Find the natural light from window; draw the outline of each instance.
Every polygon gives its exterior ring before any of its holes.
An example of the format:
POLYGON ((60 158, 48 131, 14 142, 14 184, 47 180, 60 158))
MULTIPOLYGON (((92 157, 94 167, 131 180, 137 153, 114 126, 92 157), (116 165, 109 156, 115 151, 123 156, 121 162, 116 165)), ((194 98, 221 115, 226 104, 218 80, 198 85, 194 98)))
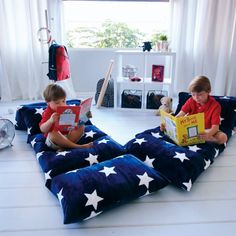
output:
POLYGON ((169 2, 141 2, 107 1, 63 1, 64 9, 64 22, 66 43, 68 47, 79 48, 136 48, 141 45, 143 41, 156 41, 160 34, 165 34, 168 36, 169 31, 170 13, 170 6, 169 2))

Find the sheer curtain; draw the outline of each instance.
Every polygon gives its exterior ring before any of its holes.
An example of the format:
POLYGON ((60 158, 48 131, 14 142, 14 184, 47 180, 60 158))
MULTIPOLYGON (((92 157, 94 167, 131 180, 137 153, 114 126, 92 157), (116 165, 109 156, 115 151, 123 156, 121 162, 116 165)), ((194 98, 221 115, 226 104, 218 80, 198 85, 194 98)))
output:
MULTIPOLYGON (((47 26, 45 10, 48 12, 48 26, 52 33, 53 38, 57 40, 58 43, 61 43, 61 23, 60 19, 61 15, 61 0, 0 0, 0 30, 1 34, 0 41, 0 91, 1 101, 8 101, 18 99, 30 99, 32 100, 42 98, 42 93, 47 84, 51 82, 46 75, 48 71, 48 44, 39 43, 39 37, 38 32, 39 28, 47 26)), ((61 84, 66 90, 69 97, 74 97, 74 89, 69 79, 61 84)), ((40 35, 44 40, 46 35, 40 35)))
POLYGON ((37 1, 23 0, 19 1, 15 0, 2 0, 0 3, 0 30, 1 34, 0 43, 0 77, 1 99, 3 101, 18 99, 36 99, 41 97, 42 90, 48 81, 42 69, 42 62, 45 61, 45 57, 48 49, 47 45, 40 44, 37 36, 37 32, 40 27, 45 26, 45 17, 44 10, 47 6, 46 0, 37 1))
POLYGON ((171 30, 172 49, 176 51, 177 55, 176 62, 176 74, 174 86, 176 92, 187 91, 187 86, 194 76, 204 74, 210 78, 212 85, 212 94, 217 95, 227 95, 236 96, 236 68, 234 64, 236 57, 236 35, 235 31, 236 23, 236 0, 171 0, 172 13, 171 30))

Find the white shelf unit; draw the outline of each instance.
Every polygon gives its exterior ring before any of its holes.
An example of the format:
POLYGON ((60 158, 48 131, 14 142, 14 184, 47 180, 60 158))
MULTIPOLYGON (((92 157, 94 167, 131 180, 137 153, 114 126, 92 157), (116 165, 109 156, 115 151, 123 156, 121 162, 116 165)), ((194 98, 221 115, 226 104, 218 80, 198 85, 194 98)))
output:
POLYGON ((150 90, 160 90, 167 91, 168 96, 172 96, 173 92, 173 83, 175 71, 176 52, 145 52, 134 50, 116 50, 116 60, 117 74, 114 83, 114 108, 121 108, 121 97, 122 93, 125 89, 136 90, 142 90, 142 102, 141 109, 146 109, 146 102, 147 95, 150 90), (134 65, 137 69, 137 76, 143 79, 139 82, 134 82, 130 81, 128 77, 122 77, 122 68, 129 64, 134 65), (163 82, 153 82, 151 78, 152 68, 153 64, 164 65, 164 78, 163 82))

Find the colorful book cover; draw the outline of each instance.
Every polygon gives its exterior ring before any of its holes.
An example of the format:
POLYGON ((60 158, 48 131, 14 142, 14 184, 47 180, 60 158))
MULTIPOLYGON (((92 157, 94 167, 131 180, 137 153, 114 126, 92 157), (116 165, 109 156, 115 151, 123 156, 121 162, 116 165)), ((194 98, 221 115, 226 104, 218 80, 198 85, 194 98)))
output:
POLYGON ((181 146, 193 145, 194 144, 202 143, 206 142, 204 140, 199 138, 198 136, 199 134, 204 132, 205 128, 204 121, 204 113, 200 113, 192 115, 181 117, 176 117, 162 110, 161 111, 161 121, 165 126, 165 134, 166 134, 177 144, 181 146))
POLYGON ((152 81, 163 82, 164 78, 164 66, 162 65, 152 65, 152 81))
POLYGON ((69 131, 75 129, 77 129, 79 125, 83 124, 87 122, 89 118, 87 117, 87 113, 90 111, 92 102, 92 98, 89 98, 85 100, 78 106, 59 106, 57 109, 57 113, 61 114, 58 122, 55 126, 56 130, 63 131, 69 131))

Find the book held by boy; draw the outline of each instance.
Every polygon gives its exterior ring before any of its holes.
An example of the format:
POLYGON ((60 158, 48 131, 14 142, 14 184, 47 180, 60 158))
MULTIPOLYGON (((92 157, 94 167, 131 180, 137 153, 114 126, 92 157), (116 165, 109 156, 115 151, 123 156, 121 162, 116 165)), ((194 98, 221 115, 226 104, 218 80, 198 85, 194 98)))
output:
POLYGON ((57 107, 57 113, 61 114, 60 115, 60 117, 58 123, 56 123, 55 128, 60 131, 69 131, 75 129, 77 129, 79 125, 82 125, 86 123, 89 119, 90 118, 86 115, 90 112, 92 101, 92 97, 89 98, 81 102, 82 103, 78 106, 71 106, 65 105, 67 106, 61 106, 57 107))
POLYGON ((200 113, 192 115, 180 117, 176 117, 162 110, 161 111, 161 121, 165 126, 165 134, 169 136, 175 143, 181 146, 184 146, 202 143, 206 142, 204 140, 199 138, 199 134, 203 133, 205 129, 204 118, 204 113, 200 113))

